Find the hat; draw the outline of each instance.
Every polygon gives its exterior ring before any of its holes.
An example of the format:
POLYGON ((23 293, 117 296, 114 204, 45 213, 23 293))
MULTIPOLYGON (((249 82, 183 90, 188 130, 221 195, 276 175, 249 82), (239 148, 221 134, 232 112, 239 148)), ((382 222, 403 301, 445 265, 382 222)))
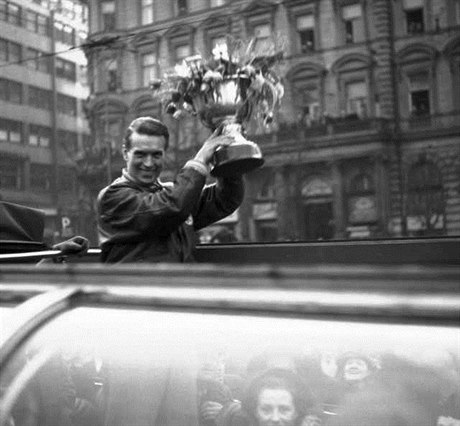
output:
POLYGON ((370 371, 372 371, 376 369, 376 365, 374 361, 369 357, 363 353, 352 351, 347 351, 339 356, 336 361, 337 366, 339 372, 343 373, 344 368, 347 361, 348 360, 354 358, 361 359, 365 361, 370 371))

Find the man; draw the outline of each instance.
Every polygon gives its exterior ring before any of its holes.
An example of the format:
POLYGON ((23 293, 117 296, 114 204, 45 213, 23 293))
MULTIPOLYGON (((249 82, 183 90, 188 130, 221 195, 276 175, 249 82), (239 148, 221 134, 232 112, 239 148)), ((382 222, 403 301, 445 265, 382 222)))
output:
POLYGON ((100 192, 97 203, 98 211, 98 224, 103 262, 183 262, 192 261, 196 238, 195 231, 223 218, 232 213, 242 202, 244 194, 242 177, 222 178, 215 184, 204 187, 212 157, 217 148, 228 145, 234 140, 230 137, 218 135, 219 131, 214 132, 204 143, 193 159, 188 161, 179 172, 174 182, 162 184, 158 179, 162 169, 169 138, 168 129, 163 123, 150 117, 141 117, 134 120, 127 129, 123 143, 123 155, 126 165, 121 177, 100 192))

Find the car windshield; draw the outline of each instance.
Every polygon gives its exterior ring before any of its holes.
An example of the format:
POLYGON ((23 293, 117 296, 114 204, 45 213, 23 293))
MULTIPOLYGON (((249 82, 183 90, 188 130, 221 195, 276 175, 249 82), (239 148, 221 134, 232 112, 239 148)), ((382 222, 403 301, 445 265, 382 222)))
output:
POLYGON ((2 390, 2 425, 168 425, 218 425, 222 424, 265 425, 279 411, 284 413, 286 425, 328 425, 355 426, 382 425, 433 426, 451 418, 458 418, 459 376, 459 329, 452 327, 354 322, 244 315, 206 314, 183 312, 81 307, 72 310, 52 320, 22 345, 10 362, 3 367, 0 385, 2 390))

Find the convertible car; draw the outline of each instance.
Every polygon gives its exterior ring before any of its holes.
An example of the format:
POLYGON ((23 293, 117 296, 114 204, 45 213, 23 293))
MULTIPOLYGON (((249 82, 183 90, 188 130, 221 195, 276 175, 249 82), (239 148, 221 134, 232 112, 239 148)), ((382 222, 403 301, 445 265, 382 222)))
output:
MULTIPOLYGON (((238 268, 222 264, 172 265, 117 265, 107 268, 100 264, 69 263, 64 265, 2 265, 0 292, 1 329, 0 334, 0 426, 37 425, 236 425, 251 424, 387 426, 459 425, 460 307, 460 269, 456 266, 360 266, 328 265, 292 266, 242 265, 238 268), (264 423, 259 406, 265 394, 257 393, 255 384, 267 371, 279 376, 292 375, 301 384, 295 390, 288 387, 291 397, 285 406, 279 391, 266 409, 273 412, 293 408, 287 423, 264 423)), ((284 382, 279 380, 270 386, 283 388, 284 382)))

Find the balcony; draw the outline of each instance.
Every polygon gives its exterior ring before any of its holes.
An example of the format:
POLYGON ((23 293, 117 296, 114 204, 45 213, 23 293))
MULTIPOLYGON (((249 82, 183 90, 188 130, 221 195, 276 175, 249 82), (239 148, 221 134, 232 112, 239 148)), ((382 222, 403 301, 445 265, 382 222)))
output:
POLYGON ((323 117, 321 121, 311 123, 308 125, 296 122, 292 123, 287 122, 279 124, 278 141, 282 143, 296 142, 300 140, 309 139, 309 140, 328 136, 339 135, 354 133, 379 133, 385 130, 387 121, 380 118, 360 118, 356 115, 341 117, 323 117))
POLYGON ((401 120, 401 130, 408 133, 427 132, 427 131, 431 133, 455 131, 457 134, 460 133, 460 111, 455 111, 445 114, 432 114, 414 115, 408 118, 401 120))

